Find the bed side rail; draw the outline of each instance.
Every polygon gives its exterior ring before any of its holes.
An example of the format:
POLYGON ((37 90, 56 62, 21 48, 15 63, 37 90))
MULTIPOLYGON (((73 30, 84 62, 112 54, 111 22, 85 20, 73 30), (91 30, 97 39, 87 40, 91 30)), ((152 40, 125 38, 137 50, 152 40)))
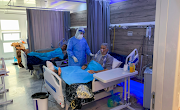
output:
POLYGON ((27 63, 27 56, 24 51, 21 50, 21 57, 22 63, 26 70, 27 68, 28 70, 27 63))
POLYGON ((44 78, 45 86, 47 90, 54 98, 57 102, 57 103, 61 105, 62 109, 64 106, 64 98, 62 90, 62 86, 61 81, 62 79, 55 73, 49 69, 45 66, 43 66, 44 76, 44 78))
POLYGON ((136 49, 134 49, 126 58, 125 64, 128 64, 128 61, 130 61, 134 63, 136 64, 134 65, 138 64, 139 60, 138 50, 136 49))

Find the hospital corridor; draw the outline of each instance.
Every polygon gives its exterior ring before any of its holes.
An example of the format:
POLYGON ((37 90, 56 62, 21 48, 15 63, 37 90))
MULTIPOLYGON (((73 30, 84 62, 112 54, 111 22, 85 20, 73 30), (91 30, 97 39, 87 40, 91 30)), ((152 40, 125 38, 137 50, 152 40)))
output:
POLYGON ((0 110, 180 110, 180 0, 0 0, 0 110))

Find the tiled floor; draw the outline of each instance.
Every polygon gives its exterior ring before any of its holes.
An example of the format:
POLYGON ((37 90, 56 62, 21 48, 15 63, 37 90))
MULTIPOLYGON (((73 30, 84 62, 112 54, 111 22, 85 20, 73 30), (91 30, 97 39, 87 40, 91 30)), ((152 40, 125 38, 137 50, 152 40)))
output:
MULTIPOLYGON (((7 99, 13 99, 13 103, 5 105, 0 105, 0 110, 33 110, 33 102, 31 98, 31 95, 37 92, 39 92, 41 91, 42 81, 44 80, 40 79, 40 80, 35 77, 36 76, 31 75, 28 71, 23 68, 20 68, 16 65, 12 65, 13 60, 5 60, 7 67, 10 72, 8 77, 5 77, 6 87, 7 89, 8 87, 9 91, 7 94, 7 99)), ((109 97, 108 97, 101 100, 93 102, 82 107, 82 110, 108 110, 112 108, 107 107, 107 101, 109 97)), ((48 105, 48 110, 63 110, 60 106, 60 105, 56 103, 54 99, 50 96, 49 98, 48 105)), ((131 106, 135 108, 135 110, 143 110, 143 107, 135 102, 135 103, 131 104, 133 105, 131 106)), ((4 95, 2 94, 0 94, 0 102, 3 101, 4 97, 4 95)), ((42 87, 42 91, 46 92, 47 91, 43 88, 42 87)), ((133 98, 131 99, 132 103, 134 101, 133 98)), ((122 110, 126 110, 128 109, 124 109, 122 110)))

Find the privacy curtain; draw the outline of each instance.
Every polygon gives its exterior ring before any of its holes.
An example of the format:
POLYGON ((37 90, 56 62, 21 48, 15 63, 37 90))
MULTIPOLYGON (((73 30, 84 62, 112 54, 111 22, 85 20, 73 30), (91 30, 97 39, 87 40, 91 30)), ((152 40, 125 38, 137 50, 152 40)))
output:
POLYGON ((108 0, 87 0, 87 41, 92 52, 93 53, 95 53, 99 50, 102 43, 108 43, 110 48, 110 33, 109 29, 110 23, 110 1, 108 0))
POLYGON ((41 10, 37 10, 27 9, 27 16, 28 34, 28 38, 29 50, 30 52, 34 51, 38 49, 42 49, 51 48, 52 45, 55 48, 57 48, 59 43, 65 36, 64 31, 65 31, 64 28, 65 23, 64 22, 64 12, 60 11, 41 10))
POLYGON ((68 11, 69 12, 64 12, 64 33, 65 39, 67 42, 70 37, 70 12, 68 11))

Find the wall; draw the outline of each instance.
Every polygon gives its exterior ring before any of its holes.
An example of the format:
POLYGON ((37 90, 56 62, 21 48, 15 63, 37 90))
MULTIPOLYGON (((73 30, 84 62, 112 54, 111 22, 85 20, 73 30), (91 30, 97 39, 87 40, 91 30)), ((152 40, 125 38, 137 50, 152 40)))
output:
MULTIPOLYGON (((155 16, 156 4, 156 0, 126 0, 126 1, 115 3, 110 5, 110 20, 111 24, 127 23, 140 22, 144 22, 155 21, 155 16)), ((84 11, 77 12, 75 13, 71 13, 71 26, 86 26, 87 24, 87 12, 86 10, 84 11)))
MULTIPOLYGON (((152 35, 150 39, 149 41, 149 39, 145 37, 146 33, 146 29, 145 28, 125 29, 120 29, 116 28, 115 31, 115 41, 114 38, 114 29, 111 30, 111 40, 112 46, 113 44, 113 39, 114 41, 114 51, 113 50, 113 46, 112 47, 112 51, 114 52, 123 55, 127 55, 131 53, 135 48, 138 49, 139 56, 141 56, 142 52, 144 55, 143 62, 143 66, 147 64, 152 63, 152 59, 154 43, 154 29, 152 29, 152 35), (129 36, 127 35, 128 31, 132 31, 133 32, 133 36, 129 36), (143 51, 142 49, 143 46, 143 51)), ((139 60, 138 69, 139 71, 140 62, 139 60)))
MULTIPOLYGON (((148 22, 155 21, 156 1, 157 0, 128 0, 123 2, 115 3, 110 5, 110 20, 111 24, 131 23, 142 22, 148 22)), ((134 48, 137 48, 139 51, 139 55, 144 54, 146 54, 143 59, 143 66, 148 65, 146 64, 152 63, 152 59, 154 43, 154 33, 152 30, 152 37, 150 40, 150 42, 146 37, 144 40, 144 47, 143 44, 143 39, 146 34, 146 29, 144 28, 137 28, 135 29, 116 29, 115 33, 114 52, 120 54, 124 55, 128 55, 134 48), (133 31, 133 36, 127 36, 127 32, 129 31, 133 31), (142 45, 143 47, 143 53, 142 50, 142 45)), ((111 41, 113 44, 114 33, 114 29, 112 29, 111 32, 111 41)), ((140 62, 139 62, 138 66, 138 70, 139 70, 140 62)))
POLYGON ((178 0, 157 0, 156 19, 155 39, 154 46, 153 72, 152 77, 152 86, 151 93, 155 92, 155 100, 151 101, 155 104, 151 104, 151 110, 176 110, 180 109, 180 67, 180 16, 180 1, 178 0))
POLYGON ((85 11, 87 10, 73 13, 70 14, 71 22, 71 26, 87 26, 87 11, 85 11))
MULTIPOLYGON (((26 15, 22 15, 12 14, 3 14, 5 13, 0 11, 0 20, 19 20, 19 27, 21 32, 21 36, 22 38, 26 38, 27 31, 26 22, 27 18, 26 20, 26 15)), ((9 53, 3 54, 3 45, 1 39, 2 41, 2 32, 0 29, 0 57, 9 58, 13 58, 14 54, 13 53, 9 53)))
POLYGON ((155 21, 155 14, 156 4, 156 0, 127 0, 122 2, 111 4, 110 7, 110 20, 111 24, 128 23, 140 22, 144 22, 155 21))
MULTIPOLYGON (((155 21, 156 1, 157 0, 127 0, 122 2, 111 4, 110 7, 110 18, 111 24, 129 23, 138 22, 146 22, 155 21)), ((120 29, 116 29, 115 33, 114 52, 120 54, 124 55, 128 55, 134 48, 140 49, 139 51, 139 55, 141 55, 141 53, 147 54, 146 55, 145 57, 144 55, 143 66, 149 63, 152 63, 152 58, 154 43, 154 36, 153 38, 154 33, 152 30, 152 37, 150 40, 150 41, 146 38, 144 41, 143 52, 141 51, 143 50, 139 48, 142 47, 143 41, 143 39, 146 34, 146 29, 138 28, 140 29, 126 29, 128 30, 120 29), (129 31, 133 31, 133 36, 131 37, 127 36, 127 32, 129 31)), ((87 11, 80 11, 82 12, 75 13, 71 13, 71 26, 86 26, 87 24, 87 11)), ((111 33, 111 41, 113 44, 114 31, 112 28, 111 33)), ((75 30, 71 30, 71 36, 74 36, 75 32, 75 30)))

